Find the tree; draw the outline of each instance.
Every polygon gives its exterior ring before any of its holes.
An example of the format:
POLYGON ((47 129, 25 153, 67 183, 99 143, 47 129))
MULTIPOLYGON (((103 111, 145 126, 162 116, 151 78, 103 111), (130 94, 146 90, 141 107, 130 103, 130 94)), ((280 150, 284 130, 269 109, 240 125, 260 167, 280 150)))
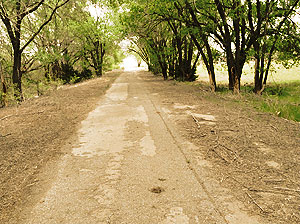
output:
MULTIPOLYGON (((248 16, 250 32, 257 37, 253 42, 255 64, 254 87, 254 92, 258 94, 262 93, 266 85, 271 64, 275 53, 280 49, 285 54, 289 52, 293 49, 299 52, 299 43, 297 43, 297 27, 292 17, 294 15, 295 11, 299 4, 299 0, 288 2, 284 2, 268 1, 264 3, 257 1, 254 7, 250 0, 249 0, 247 1, 248 7, 248 16), (257 13, 256 18, 257 24, 254 24, 255 17, 253 15, 253 7, 257 13), (292 48, 288 49, 286 43, 290 44, 292 41, 294 44, 292 48), (259 28, 254 29, 255 25, 259 28)), ((297 60, 293 57, 290 57, 289 60, 297 60)))
POLYGON ((73 29, 74 35, 77 39, 77 41, 81 43, 80 55, 84 58, 87 64, 95 70, 96 75, 100 77, 102 76, 102 72, 104 57, 106 50, 106 41, 107 43, 106 36, 107 32, 106 25, 103 20, 100 20, 100 18, 95 19, 91 17, 84 18, 84 22, 77 22, 73 24, 73 29))
POLYGON ((185 24, 179 19, 177 11, 174 7, 173 1, 161 1, 155 0, 153 1, 140 1, 137 3, 131 3, 131 7, 127 17, 124 20, 125 28, 128 33, 133 39, 138 39, 135 42, 140 51, 138 52, 134 49, 148 65, 149 69, 155 73, 161 72, 165 80, 169 77, 184 81, 191 81, 195 80, 196 65, 201 53, 195 54, 195 45, 191 39, 190 35, 186 28, 185 24))
MULTIPOLYGON (((225 53, 228 71, 229 81, 229 89, 238 93, 240 89, 240 80, 245 62, 250 59, 251 55, 254 49, 254 56, 256 61, 255 78, 255 92, 262 90, 261 82, 266 79, 273 55, 276 48, 276 44, 283 34, 284 29, 282 29, 288 18, 291 20, 291 16, 299 5, 299 0, 289 1, 273 1, 269 0, 265 1, 252 1, 230 0, 226 1, 216 0, 205 0, 189 2, 188 0, 185 0, 185 5, 189 10, 192 20, 199 29, 198 37, 202 39, 205 45, 205 38, 210 37, 214 40, 214 43, 218 44, 225 53)), ((194 38, 196 40, 197 34, 194 38)))
POLYGON ((106 14, 107 15, 103 16, 92 17, 89 15, 83 15, 80 21, 74 21, 71 27, 74 38, 80 47, 78 49, 79 55, 87 67, 92 67, 98 77, 102 77, 103 67, 112 65, 108 65, 117 61, 120 55, 116 52, 120 50, 117 43, 121 40, 118 21, 117 22, 116 18, 118 14, 109 8, 105 8, 106 14))
POLYGON ((178 1, 175 1, 174 4, 178 12, 179 20, 183 20, 186 25, 189 29, 189 31, 191 38, 195 44, 199 52, 206 67, 208 73, 210 85, 212 92, 216 91, 217 86, 216 85, 216 80, 214 66, 214 61, 213 50, 209 42, 209 33, 207 29, 207 26, 203 27, 201 23, 196 14, 197 10, 192 7, 191 3, 188 2, 188 0, 185 0, 183 4, 178 1))
POLYGON ((12 78, 15 89, 15 95, 19 101, 23 101, 22 90, 22 71, 21 69, 22 65, 22 55, 26 49, 32 42, 41 31, 52 19, 57 10, 61 7, 68 3, 70 0, 55 1, 50 1, 41 0, 36 2, 17 0, 1 0, 0 5, 0 17, 6 28, 7 33, 9 37, 13 50, 13 71, 12 78), (37 27, 30 36, 29 38, 25 38, 22 27, 24 20, 29 17, 33 17, 38 10, 44 8, 51 9, 47 18, 45 14, 45 19, 42 24, 37 27))

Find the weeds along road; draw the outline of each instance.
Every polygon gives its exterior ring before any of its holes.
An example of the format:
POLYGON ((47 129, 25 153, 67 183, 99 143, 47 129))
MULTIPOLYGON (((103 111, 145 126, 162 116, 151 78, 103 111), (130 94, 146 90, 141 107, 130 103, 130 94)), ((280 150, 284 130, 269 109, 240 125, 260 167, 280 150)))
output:
POLYGON ((209 170, 203 170, 203 176, 194 170, 187 158, 186 150, 195 147, 192 143, 182 139, 164 111, 162 106, 156 100, 158 94, 151 92, 151 80, 147 79, 148 73, 134 72, 126 72, 121 74, 103 98, 99 101, 96 109, 89 113, 88 117, 84 120, 78 133, 77 142, 72 145, 70 151, 59 160, 55 170, 56 176, 39 201, 25 217, 22 223, 31 224, 54 224, 58 223, 75 224, 124 223, 140 224, 145 223, 174 223, 178 224, 199 223, 264 223, 257 217, 246 213, 241 203, 237 201, 226 190, 215 184, 211 186, 203 183, 208 183, 207 174, 209 170), (217 202, 216 198, 223 201, 222 203, 217 202))

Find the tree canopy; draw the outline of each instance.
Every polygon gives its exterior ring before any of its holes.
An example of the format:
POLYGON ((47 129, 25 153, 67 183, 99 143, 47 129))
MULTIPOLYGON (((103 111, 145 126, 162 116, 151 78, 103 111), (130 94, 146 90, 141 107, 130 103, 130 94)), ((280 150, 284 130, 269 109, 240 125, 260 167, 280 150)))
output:
MULTIPOLYGON (((105 11, 104 16, 91 15, 91 8, 98 6, 98 1, 90 1, 82 0, 78 1, 68 0, 41 0, 37 1, 29 0, 0 0, 1 37, 1 46, 3 54, 1 55, 2 81, 3 85, 12 86, 15 96, 19 101, 23 101, 23 95, 22 83, 24 79, 29 79, 32 72, 37 71, 49 80, 61 79, 64 83, 68 83, 72 81, 79 81, 94 75, 101 76, 103 67, 112 67, 116 60, 120 60, 120 54, 116 53, 118 50, 117 38, 120 37, 118 29, 115 28, 117 22, 114 7, 110 2, 101 5, 101 10, 105 11)), ((6 90, 2 95, 6 94, 6 90)))
POLYGON ((123 20, 129 35, 134 38, 135 49, 148 64, 150 70, 162 72, 165 78, 172 77, 182 80, 194 80, 194 66, 200 56, 207 70, 212 90, 216 90, 216 80, 214 68, 214 64, 221 60, 226 62, 228 72, 229 88, 236 92, 240 91, 240 81, 244 65, 248 61, 255 61, 254 81, 255 79, 254 90, 257 94, 262 92, 266 84, 272 60, 276 60, 286 63, 298 61, 298 35, 299 31, 296 16, 299 9, 299 1, 274 1, 228 0, 224 1, 218 0, 198 0, 145 1, 141 0, 127 3, 128 11, 123 20))

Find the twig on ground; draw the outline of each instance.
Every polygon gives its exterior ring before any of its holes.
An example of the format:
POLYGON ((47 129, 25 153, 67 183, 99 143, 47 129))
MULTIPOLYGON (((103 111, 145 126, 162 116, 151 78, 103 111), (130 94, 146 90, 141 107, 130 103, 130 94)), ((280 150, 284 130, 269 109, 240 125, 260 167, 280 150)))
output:
POLYGON ((239 181, 234 178, 235 177, 230 176, 229 177, 235 181, 237 183, 246 189, 250 190, 250 188, 239 181))
POLYGON ((293 180, 287 175, 282 172, 281 172, 277 170, 277 174, 278 173, 284 177, 286 178, 286 180, 290 181, 292 183, 298 185, 296 186, 300 186, 300 184, 297 180, 297 182, 293 180))
POLYGON ((230 132, 228 131, 234 132, 238 132, 240 130, 232 129, 223 129, 218 131, 223 132, 227 132, 225 131, 230 132))
POLYGON ((4 138, 5 137, 12 135, 10 132, 9 134, 3 135, 0 134, 0 137, 4 138))
POLYGON ((243 118, 244 118, 249 120, 253 122, 256 122, 254 120, 248 117, 244 116, 240 117, 243 118))
POLYGON ((218 140, 219 136, 217 134, 217 137, 215 141, 216 141, 216 145, 211 148, 208 149, 206 153, 206 157, 210 151, 218 147, 219 145, 219 141, 218 140))
POLYGON ((248 192, 245 192, 247 195, 256 206, 264 213, 266 213, 264 209, 258 204, 248 192))
POLYGON ((207 155, 210 150, 214 152, 216 155, 227 163, 231 163, 221 155, 215 150, 218 146, 217 144, 215 147, 214 145, 214 147, 209 149, 207 153, 207 155))
POLYGON ((40 181, 38 180, 34 180, 33 182, 27 185, 26 186, 26 187, 30 187, 38 183, 40 181))
POLYGON ((234 154, 235 154, 235 156, 234 160, 236 160, 238 156, 236 152, 228 147, 222 144, 218 144, 221 146, 234 154))
POLYGON ((272 125, 269 126, 271 127, 277 131, 278 131, 278 128, 272 125))
POLYGON ((226 159, 215 150, 217 148, 220 146, 219 140, 219 136, 217 134, 217 131, 214 131, 215 135, 217 135, 216 140, 215 139, 216 145, 211 148, 208 149, 206 153, 206 157, 210 151, 212 151, 221 159, 227 163, 231 164, 229 163, 231 162, 226 159))
POLYGON ((286 191, 288 191, 300 193, 300 189, 293 189, 281 187, 274 187, 274 189, 286 191))
POLYGON ((297 197, 295 196, 297 195, 289 193, 280 191, 267 190, 261 189, 257 189, 251 188, 247 190, 254 192, 269 193, 275 194, 288 195, 297 197))
POLYGON ((34 113, 20 114, 8 115, 1 118, 0 117, 0 121, 4 120, 13 116, 25 116, 23 115, 27 116, 25 115, 31 115, 44 113, 44 109, 43 111, 34 112, 34 113))
POLYGON ((224 116, 224 118, 228 121, 229 121, 231 120, 226 117, 232 117, 230 115, 226 110, 225 104, 224 106, 224 113, 228 116, 224 116))
MULTIPOLYGON (((26 114, 21 114, 24 115, 31 115, 44 113, 46 111, 42 110, 44 111, 40 111, 26 114)), ((21 116, 20 114, 19 116, 21 116)))
MULTIPOLYGON (((198 129, 202 128, 201 127, 200 123, 199 122, 193 114, 191 114, 191 115, 193 119, 197 125, 198 129)), ((205 137, 206 135, 207 134, 203 134, 203 132, 200 137, 205 137)))
POLYGON ((286 181, 283 179, 267 179, 263 180, 265 182, 269 182, 274 183, 286 181))
POLYGON ((192 117, 196 124, 197 124, 198 128, 202 128, 201 127, 198 120, 196 118, 192 113, 191 115, 192 117))
POLYGON ((12 115, 9 115, 5 116, 1 118, 0 117, 0 121, 3 120, 7 119, 8 118, 14 116, 12 115))

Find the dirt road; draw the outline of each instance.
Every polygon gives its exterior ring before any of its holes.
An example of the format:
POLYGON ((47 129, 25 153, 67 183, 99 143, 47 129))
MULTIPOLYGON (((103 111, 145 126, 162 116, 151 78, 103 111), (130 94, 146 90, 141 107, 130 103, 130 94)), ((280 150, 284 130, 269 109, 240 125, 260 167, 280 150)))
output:
MULTIPOLYGON (((157 93, 151 92, 151 80, 146 80, 140 77, 142 73, 134 72, 128 72, 122 74, 99 102, 96 109, 89 114, 87 119, 83 121, 79 131, 77 142, 70 147, 70 152, 63 156, 55 166, 56 170, 49 169, 48 172, 55 172, 56 176, 44 195, 24 219, 25 224, 47 224, 66 223, 70 224, 127 223, 174 223, 178 224, 201 223, 265 223, 259 217, 247 214, 244 210, 243 205, 231 196, 228 190, 218 185, 209 175, 209 169, 205 168, 202 175, 193 169, 186 155, 186 150, 193 150, 196 146, 180 137, 178 132, 168 118, 167 110, 156 101, 157 93), (214 187, 215 194, 211 194, 204 181, 212 183, 211 187, 214 187)), ((203 158, 201 163, 210 163, 203 158)), ((207 115, 207 121, 214 117, 207 115)))
POLYGON ((233 95, 212 94, 205 85, 164 81, 160 77, 144 71, 130 72, 113 71, 105 74, 104 77, 87 81, 77 85, 66 86, 36 99, 26 101, 22 105, 0 109, 0 223, 17 224, 63 223, 67 224, 96 223, 183 223, 231 223, 273 223, 295 224, 300 222, 300 191, 300 123, 288 121, 275 116, 257 111, 243 102, 241 97, 233 95), (107 89, 121 72, 121 75, 106 93, 107 89))

